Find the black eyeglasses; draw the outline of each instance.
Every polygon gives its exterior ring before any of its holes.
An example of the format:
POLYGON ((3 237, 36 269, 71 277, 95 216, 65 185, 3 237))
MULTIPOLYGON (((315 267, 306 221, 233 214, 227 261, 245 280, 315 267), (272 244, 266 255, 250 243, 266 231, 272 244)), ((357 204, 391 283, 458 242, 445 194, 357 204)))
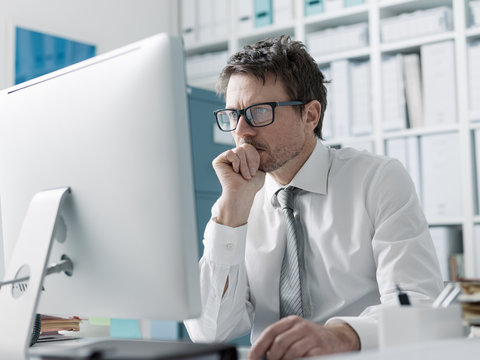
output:
POLYGON ((237 126, 240 116, 243 115, 248 125, 252 127, 263 127, 272 124, 274 121, 274 111, 277 106, 293 106, 304 105, 305 103, 301 101, 289 101, 285 102, 266 102, 252 105, 240 110, 232 109, 220 109, 213 112, 216 119, 218 127, 223 131, 228 132, 235 130, 237 126))

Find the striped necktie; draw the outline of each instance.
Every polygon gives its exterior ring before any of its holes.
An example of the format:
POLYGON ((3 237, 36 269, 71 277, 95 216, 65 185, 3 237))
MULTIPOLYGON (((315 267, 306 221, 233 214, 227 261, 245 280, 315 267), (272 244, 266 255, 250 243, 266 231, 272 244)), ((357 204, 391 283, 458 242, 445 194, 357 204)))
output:
POLYGON ((303 317, 305 316, 302 301, 302 278, 305 271, 303 267, 303 261, 299 262, 299 259, 303 259, 303 242, 297 235, 297 231, 293 212, 294 198, 297 189, 293 187, 289 187, 282 189, 277 192, 277 198, 284 213, 286 222, 287 238, 285 252, 282 264, 280 276, 280 318, 290 315, 297 315, 303 317))

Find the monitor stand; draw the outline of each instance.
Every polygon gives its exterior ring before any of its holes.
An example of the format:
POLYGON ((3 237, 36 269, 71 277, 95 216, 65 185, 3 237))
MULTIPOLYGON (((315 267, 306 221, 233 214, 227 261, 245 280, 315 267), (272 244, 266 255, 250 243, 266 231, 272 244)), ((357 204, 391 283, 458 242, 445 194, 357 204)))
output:
POLYGON ((69 188, 61 188, 38 192, 33 198, 30 203, 13 253, 6 269, 5 279, 9 280, 29 277, 29 280, 15 283, 11 285, 3 285, 0 289, 0 352, 3 358, 11 360, 26 360, 37 307, 57 224, 57 220, 62 201, 66 194, 71 192, 69 188))

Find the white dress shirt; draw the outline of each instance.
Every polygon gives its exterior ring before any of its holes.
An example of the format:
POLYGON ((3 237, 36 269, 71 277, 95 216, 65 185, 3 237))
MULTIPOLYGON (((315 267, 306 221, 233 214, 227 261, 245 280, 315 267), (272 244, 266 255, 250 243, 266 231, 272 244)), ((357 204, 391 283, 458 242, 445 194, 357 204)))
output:
MULTIPOLYGON (((313 152, 289 185, 303 189, 295 199, 295 219, 305 241, 306 285, 311 298, 310 320, 319 324, 346 322, 358 333, 362 349, 377 347, 377 323, 380 304, 398 303, 395 283, 407 292, 412 302, 430 300, 437 296, 443 287, 439 266, 427 224, 410 177, 399 161, 347 148, 339 150, 327 148, 319 140, 313 152)), ((265 328, 279 319, 279 277, 286 241, 286 227, 284 217, 274 193, 282 186, 267 174, 264 187, 257 193, 246 225, 234 228, 221 225, 212 220, 207 225, 204 236, 205 249, 200 264, 203 311, 200 318, 186 321, 186 327, 193 341, 226 341, 245 334, 252 330, 251 339, 253 343, 265 328), (229 280, 227 292, 222 296, 227 276, 229 280)), ((212 219, 217 215, 213 206, 212 219)))

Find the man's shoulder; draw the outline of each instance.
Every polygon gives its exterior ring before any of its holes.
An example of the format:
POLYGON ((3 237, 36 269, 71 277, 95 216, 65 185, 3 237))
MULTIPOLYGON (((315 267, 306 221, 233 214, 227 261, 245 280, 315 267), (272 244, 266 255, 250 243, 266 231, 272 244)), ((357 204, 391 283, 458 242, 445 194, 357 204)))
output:
POLYGON ((330 171, 330 177, 334 177, 338 176, 345 177, 345 176, 350 177, 353 181, 358 180, 363 177, 369 178, 381 174, 389 174, 393 175, 401 173, 404 171, 404 167, 399 160, 382 155, 377 154, 373 154, 367 151, 363 151, 352 148, 342 148, 340 149, 329 149, 331 162, 330 171))

